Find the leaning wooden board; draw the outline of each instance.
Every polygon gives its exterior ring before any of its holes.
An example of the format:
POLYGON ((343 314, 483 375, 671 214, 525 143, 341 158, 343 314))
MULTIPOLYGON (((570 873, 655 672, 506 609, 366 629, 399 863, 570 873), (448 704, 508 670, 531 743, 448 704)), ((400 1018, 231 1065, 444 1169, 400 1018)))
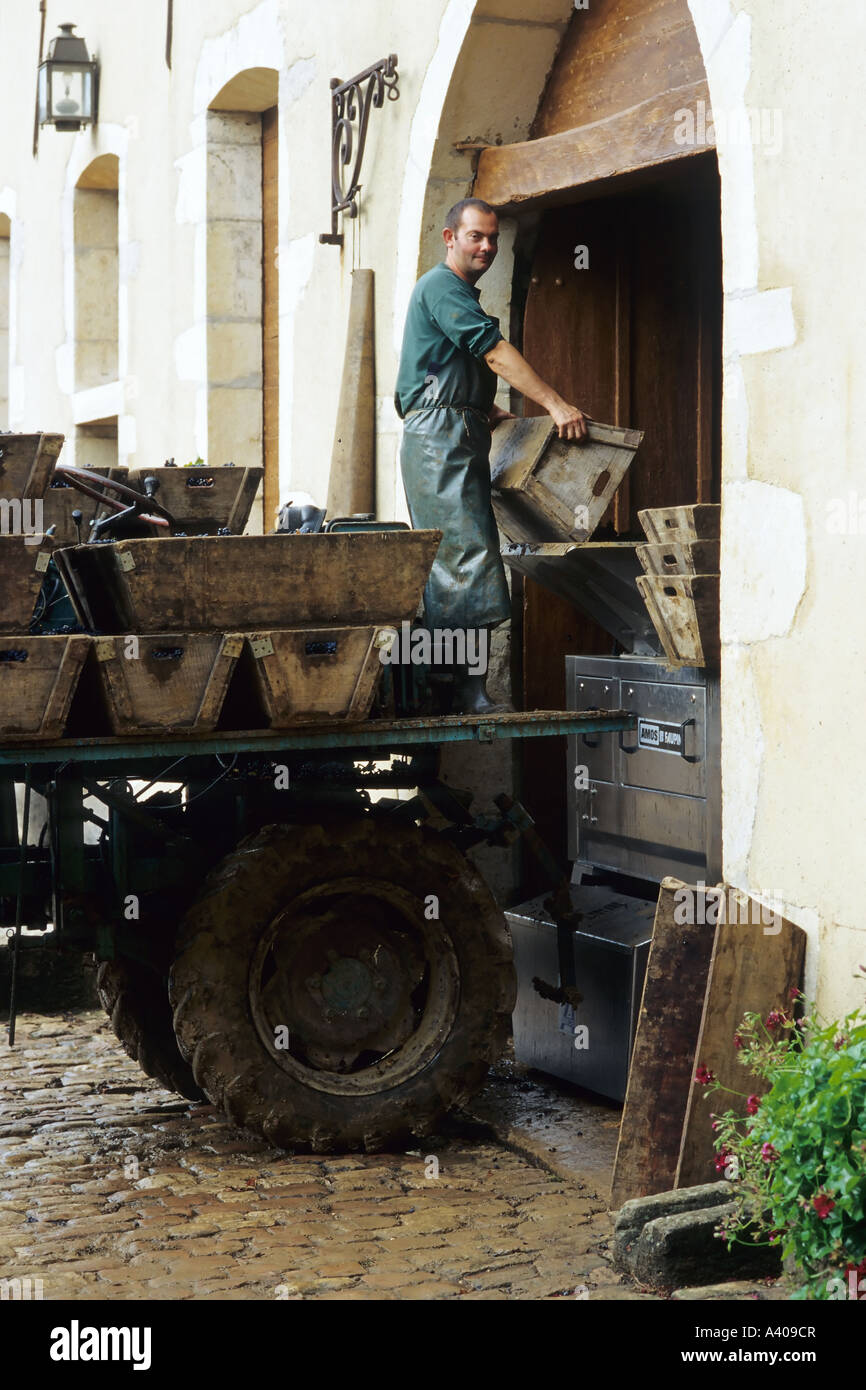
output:
MULTIPOLYGON (((790 991, 801 986, 806 940, 803 930, 745 896, 720 886, 715 892, 724 892, 724 906, 717 915, 737 919, 718 923, 710 961, 706 995, 696 1050, 696 1062, 712 1071, 723 1086, 735 1092, 763 1094, 769 1087, 739 1064, 733 1039, 746 1012, 768 1013, 773 1008, 791 1011, 790 991)), ((734 1109, 745 1115, 745 1096, 720 1093, 709 1096, 695 1084, 690 1089, 676 1177, 677 1188, 716 1180, 717 1176, 710 1121, 710 1112, 734 1109)))
POLYGON ((689 886, 669 876, 661 883, 627 1088, 612 1183, 611 1206, 615 1210, 631 1198, 669 1190, 674 1186, 688 1099, 695 1067, 695 1057, 715 927, 675 922, 676 894, 689 886))

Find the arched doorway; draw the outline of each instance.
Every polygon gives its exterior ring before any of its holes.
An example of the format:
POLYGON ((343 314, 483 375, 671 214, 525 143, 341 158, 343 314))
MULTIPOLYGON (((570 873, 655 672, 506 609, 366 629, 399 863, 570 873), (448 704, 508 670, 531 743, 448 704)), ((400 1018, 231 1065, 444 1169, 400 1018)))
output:
MULTIPOLYGON (((516 14, 514 5, 487 0, 476 8, 453 72, 431 164, 423 221, 428 230, 458 193, 461 166, 468 190, 500 209, 502 237, 496 280, 480 286, 484 303, 542 376, 598 420, 645 430, 644 444, 608 518, 608 538, 643 540, 636 514, 640 508, 719 499, 721 464, 721 281, 720 190, 715 151, 699 118, 684 136, 683 110, 706 111, 710 101, 703 61, 687 0, 597 0, 580 10, 551 0, 516 14), (508 90, 513 117, 503 123, 502 89, 508 90)), ((531 709, 565 706, 565 654, 612 653, 612 638, 573 605, 521 578, 515 583, 512 631, 516 703, 531 709)), ((565 748, 546 739, 521 760, 518 790, 562 863, 567 859, 565 748)), ((530 403, 515 402, 519 413, 542 413, 530 403)))
POLYGON ((253 68, 235 75, 211 101, 207 114, 207 297, 208 455, 213 463, 264 464, 263 530, 271 530, 279 497, 279 304, 277 255, 278 237, 278 74, 275 69, 253 68))

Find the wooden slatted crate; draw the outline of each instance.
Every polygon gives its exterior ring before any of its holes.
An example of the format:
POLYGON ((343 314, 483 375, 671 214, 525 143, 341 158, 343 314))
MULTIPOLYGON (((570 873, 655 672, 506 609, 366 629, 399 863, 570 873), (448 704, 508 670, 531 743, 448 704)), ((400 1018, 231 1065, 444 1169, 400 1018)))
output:
POLYGON ((27 633, 48 565, 51 553, 50 544, 33 545, 34 536, 0 536, 0 634, 27 633))
POLYGON ((262 467, 223 466, 165 467, 131 470, 128 485, 141 492, 145 491, 144 480, 154 476, 159 484, 154 497, 173 516, 178 530, 189 535, 214 534, 221 528, 226 528, 234 535, 241 535, 246 525, 264 471, 262 467))
POLYGON ((243 631, 338 624, 390 623, 413 620, 442 535, 439 530, 277 535, 140 539, 58 549, 54 556, 84 627, 101 632, 142 632, 243 631))
POLYGON ((718 668, 720 657, 719 619, 719 575, 675 576, 645 575, 637 578, 636 583, 671 666, 693 666, 714 669, 718 668))
POLYGON ((638 512, 638 518, 650 543, 685 542, 719 540, 721 505, 707 503, 676 507, 646 509, 638 512))
POLYGON ((0 638, 0 737, 5 741, 49 739, 62 737, 72 701, 92 640, 89 636, 17 636, 0 638))
POLYGON ((273 630, 248 634, 247 639, 260 699, 271 727, 281 728, 323 720, 362 720, 368 714, 383 667, 380 658, 380 650, 390 643, 393 628, 365 625, 357 627, 329 627, 318 629, 273 630))
POLYGON ((555 424, 546 416, 502 422, 493 433, 490 455, 493 509, 501 532, 513 543, 573 540, 586 541, 601 523, 643 437, 642 431, 589 422, 587 441, 579 443, 559 439, 555 424))
POLYGON ((34 433, 30 434, 0 433, 0 499, 27 498, 41 498, 47 487, 64 442, 64 435, 52 433, 34 433))
POLYGON ((669 541, 665 543, 654 543, 636 546, 636 552, 643 570, 650 575, 698 575, 719 574, 720 544, 718 540, 698 541, 669 541))
POLYGON ((218 721, 232 672, 243 647, 243 636, 233 633, 204 633, 198 632, 98 637, 93 642, 111 727, 115 734, 137 733, 147 729, 212 731, 218 721))

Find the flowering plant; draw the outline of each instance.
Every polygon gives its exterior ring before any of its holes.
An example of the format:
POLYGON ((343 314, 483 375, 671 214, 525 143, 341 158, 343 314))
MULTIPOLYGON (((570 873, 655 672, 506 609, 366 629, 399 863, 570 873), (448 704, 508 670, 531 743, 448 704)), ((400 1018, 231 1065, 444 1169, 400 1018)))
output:
MULTIPOLYGON (((755 1012, 747 1014, 734 1041, 739 1061, 771 1087, 765 1095, 734 1092, 724 1088, 704 1065, 697 1068, 694 1081, 711 1091, 724 1090, 745 1100, 745 1115, 732 1110, 712 1117, 717 1170, 736 1182, 737 1213, 721 1225, 729 1247, 748 1233, 748 1243, 780 1243, 783 1258, 791 1261, 804 1280, 794 1297, 824 1299, 866 1295, 866 1283, 858 1278, 866 1269, 866 1012, 855 1010, 840 1023, 824 1023, 815 1012, 798 1021, 792 1012, 774 1009, 764 1018, 755 1012)), ((802 995, 792 990, 791 1004, 802 995)))

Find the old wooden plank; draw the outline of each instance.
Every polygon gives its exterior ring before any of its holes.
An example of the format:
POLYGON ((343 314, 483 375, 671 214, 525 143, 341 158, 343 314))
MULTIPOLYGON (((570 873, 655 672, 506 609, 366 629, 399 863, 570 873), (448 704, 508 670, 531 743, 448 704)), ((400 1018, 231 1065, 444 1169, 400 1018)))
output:
POLYGON ((648 99, 661 90, 683 86, 704 77, 703 61, 687 0, 593 0, 588 7, 575 11, 561 43, 532 134, 546 136, 605 118, 648 99))
POLYGON ((473 194, 508 213, 531 201, 549 201, 571 189, 665 163, 697 157, 707 152, 704 147, 681 142, 677 137, 681 129, 681 110, 695 109, 698 100, 708 104, 709 92, 704 79, 654 96, 636 106, 589 125, 531 141, 485 148, 480 154, 473 194))
POLYGON ((661 883, 613 1175, 611 1206, 615 1209, 631 1198, 668 1190, 674 1185, 686 1111, 693 1078, 696 1051, 715 927, 675 921, 676 894, 689 886, 670 876, 661 883))
POLYGON ((708 1097, 701 1088, 693 1084, 689 1097, 676 1176, 676 1186, 689 1186, 717 1179, 710 1121, 711 1113, 731 1109, 745 1115, 746 1093, 764 1094, 769 1087, 738 1064, 734 1038, 745 1012, 760 1012, 765 1016, 773 1009, 791 1011, 790 990, 801 987, 806 938, 802 929, 784 919, 775 908, 759 904, 742 893, 722 885, 705 891, 706 914, 725 918, 716 927, 696 1054, 696 1065, 707 1067, 725 1087, 738 1094, 716 1093, 708 1097))

